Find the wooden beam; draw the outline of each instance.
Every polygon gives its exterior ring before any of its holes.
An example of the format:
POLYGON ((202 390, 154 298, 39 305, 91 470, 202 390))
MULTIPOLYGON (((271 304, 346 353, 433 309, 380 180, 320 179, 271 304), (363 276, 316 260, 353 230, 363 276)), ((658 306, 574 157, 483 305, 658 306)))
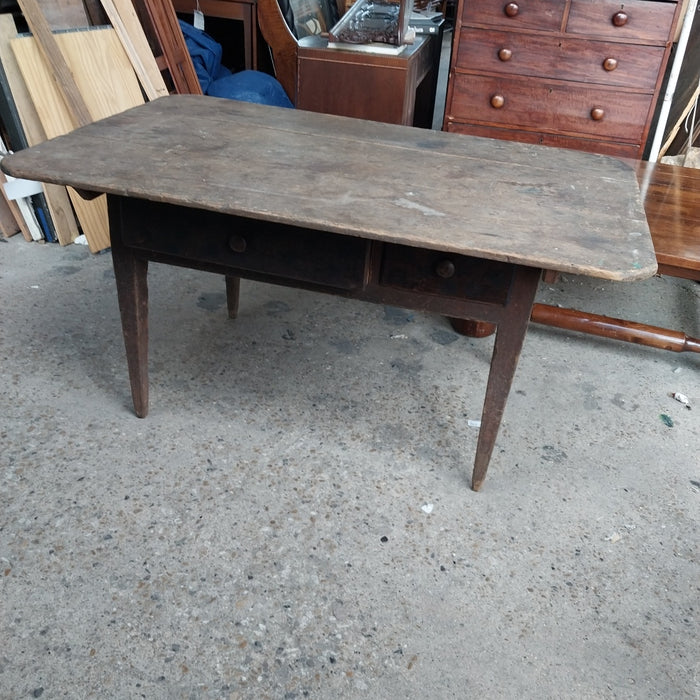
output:
POLYGON ((59 47, 48 23, 42 12, 37 0, 18 0, 19 5, 39 48, 44 56, 52 78, 61 91, 63 98, 77 125, 82 126, 90 124, 93 120, 75 81, 74 77, 59 47))

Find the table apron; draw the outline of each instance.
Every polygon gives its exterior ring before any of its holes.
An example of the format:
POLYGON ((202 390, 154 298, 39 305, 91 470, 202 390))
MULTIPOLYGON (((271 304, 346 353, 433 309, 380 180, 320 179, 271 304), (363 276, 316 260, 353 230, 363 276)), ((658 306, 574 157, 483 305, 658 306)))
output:
POLYGON ((111 243, 127 247, 135 256, 144 260, 297 288, 454 317, 499 323, 509 303, 513 279, 519 265, 362 238, 256 219, 144 200, 109 196, 111 243))

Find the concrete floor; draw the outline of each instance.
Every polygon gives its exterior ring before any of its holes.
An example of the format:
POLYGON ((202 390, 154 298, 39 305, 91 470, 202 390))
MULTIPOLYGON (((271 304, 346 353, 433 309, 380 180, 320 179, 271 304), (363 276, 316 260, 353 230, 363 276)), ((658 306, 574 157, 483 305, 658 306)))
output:
MULTIPOLYGON (((0 243, 0 406, 0 698, 19 698, 538 698, 700 698, 698 627, 698 517, 700 498, 700 358, 531 326, 484 490, 476 495, 468 485, 477 432, 467 421, 479 417, 492 340, 459 338, 442 318, 244 281, 239 320, 226 318, 223 279, 214 275, 153 265, 151 269, 151 415, 140 421, 132 412, 109 252, 94 257, 84 247, 30 244, 17 237, 0 243), (697 408, 689 410, 669 396, 675 390, 688 395, 697 408)), ((700 284, 667 278, 617 285, 567 276, 540 289, 539 299, 700 333, 700 284)))
MULTIPOLYGON (((468 486, 477 433, 467 422, 479 418, 493 339, 460 338, 442 318, 244 281, 240 315, 234 323, 226 317, 223 279, 211 274, 151 266, 151 415, 140 421, 132 413, 110 255, 92 255, 83 247, 28 244, 18 237, 0 243, 0 687, 0 698, 284 699, 523 698, 700 698, 698 519, 700 494, 700 358, 531 326, 484 490, 476 495, 468 486), (688 410, 668 396, 676 390, 688 395, 697 410, 688 410)), ((700 284, 663 277, 624 285, 565 276, 557 285, 542 285, 538 300, 700 333, 700 284)), ((444 57, 435 125, 441 126, 448 51, 444 57)))

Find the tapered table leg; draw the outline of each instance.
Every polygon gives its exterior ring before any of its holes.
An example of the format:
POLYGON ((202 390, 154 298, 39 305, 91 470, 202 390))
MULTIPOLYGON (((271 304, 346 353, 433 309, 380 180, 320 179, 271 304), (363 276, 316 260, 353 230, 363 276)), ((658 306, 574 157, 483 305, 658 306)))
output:
POLYGON ((483 409, 472 478, 472 489, 478 491, 484 482, 489 463, 524 340, 541 273, 540 268, 516 267, 503 319, 498 325, 491 362, 483 409))
POLYGON ((227 308, 229 319, 236 319, 238 314, 239 299, 240 293, 240 277, 231 275, 225 275, 226 285, 227 308))
POLYGON ((110 208, 110 218, 112 257, 126 353, 133 404, 136 415, 142 419, 147 416, 149 405, 148 366, 148 294, 147 279, 148 261, 135 255, 133 251, 123 245, 121 241, 117 213, 110 208))

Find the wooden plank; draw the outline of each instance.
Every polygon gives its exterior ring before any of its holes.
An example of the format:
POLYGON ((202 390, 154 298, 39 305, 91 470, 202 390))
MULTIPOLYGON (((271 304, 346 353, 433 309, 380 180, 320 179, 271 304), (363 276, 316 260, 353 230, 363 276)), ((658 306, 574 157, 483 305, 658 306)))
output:
MULTIPOLYGON (((135 74, 114 30, 109 28, 58 34, 54 37, 75 78, 76 85, 85 99, 91 120, 97 120, 117 113, 143 102, 143 97, 135 74)), ((63 99, 59 87, 49 78, 50 70, 33 37, 20 37, 10 43, 48 139, 66 133, 77 127, 63 99)), ((105 197, 85 201, 73 191, 69 190, 72 202, 91 250, 95 252, 110 246, 105 197)), ((119 157, 116 152, 109 157, 119 157)))
POLYGON ((103 7, 123 46, 139 79, 148 99, 152 100, 168 94, 166 86, 150 47, 142 26, 130 0, 101 0, 103 7))
POLYGON ((72 73, 36 0, 18 0, 20 7, 40 50, 45 57, 48 70, 48 77, 59 86, 71 116, 80 127, 91 122, 90 113, 78 88, 72 73))
POLYGON ((9 202, 4 195, 0 200, 0 232, 6 239, 20 232, 20 226, 12 210, 9 202))
POLYGON ((7 178, 4 173, 0 173, 0 189, 2 193, 3 222, 1 226, 3 235, 8 238, 15 233, 21 232, 26 241, 33 241, 32 236, 16 203, 6 198, 3 185, 7 182, 7 178), (5 209, 9 213, 10 219, 5 220, 5 209), (11 231, 14 227, 14 232, 11 231))
MULTIPOLYGON (((5 183, 13 178, 3 176, 0 180, 0 187, 2 187, 2 195, 13 214, 26 240, 43 240, 44 236, 36 217, 27 197, 10 200, 6 195, 4 188, 5 183)), ((0 138, 0 161, 9 153, 4 142, 0 138)))
MULTIPOLYGON (((11 41, 17 37, 16 27, 11 14, 0 14, 0 60, 24 134, 27 145, 32 146, 46 140, 46 136, 10 45, 11 41)), ((44 194, 60 245, 67 245, 73 242, 79 234, 78 226, 66 187, 50 184, 44 184, 44 194)))
POLYGON ((76 29, 91 26, 82 0, 40 0, 40 4, 42 12, 52 30, 76 29))
POLYGON ((144 0, 144 4, 150 18, 177 93, 182 94, 202 94, 201 87, 198 79, 173 7, 170 0, 144 0))

